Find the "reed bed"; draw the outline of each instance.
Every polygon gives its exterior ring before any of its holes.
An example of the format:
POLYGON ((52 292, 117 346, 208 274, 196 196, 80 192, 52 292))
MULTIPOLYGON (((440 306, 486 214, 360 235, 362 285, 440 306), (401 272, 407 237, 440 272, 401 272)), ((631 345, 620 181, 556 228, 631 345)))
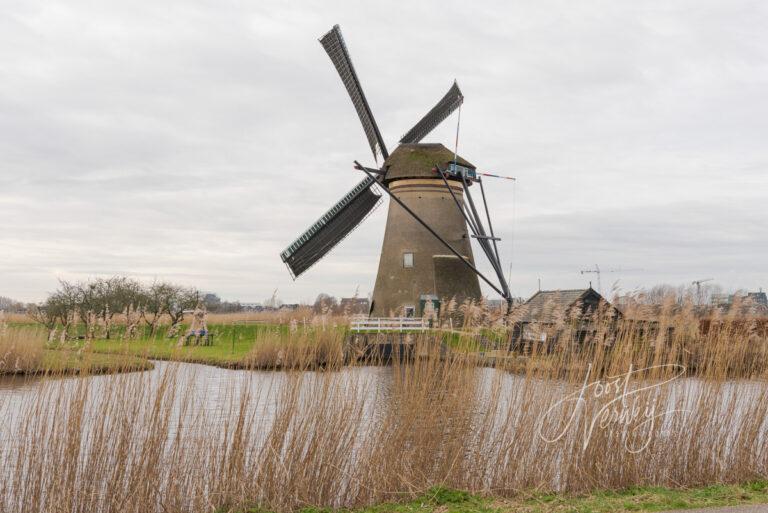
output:
POLYGON ((249 369, 262 369, 305 370, 321 368, 338 369, 345 364, 344 349, 345 334, 337 330, 327 331, 297 329, 293 332, 269 331, 257 334, 253 347, 243 359, 242 366, 249 369))
POLYGON ((25 323, 27 324, 35 321, 25 313, 5 312, 2 314, 6 323, 25 323))
POLYGON ((0 375, 12 373, 23 373, 40 367, 43 360, 45 340, 45 335, 42 329, 35 327, 11 328, 0 318, 0 375))
POLYGON ((321 315, 314 312, 312 306, 302 306, 295 309, 268 310, 262 311, 247 311, 227 313, 208 313, 208 322, 214 324, 249 323, 280 324, 286 324, 297 323, 301 325, 310 325, 314 326, 323 325, 330 326, 335 325, 344 326, 349 324, 348 316, 327 314, 321 315))
POLYGON ((554 348, 542 343, 527 348, 517 374, 499 368, 479 368, 474 354, 458 352, 441 358, 442 334, 417 336, 418 358, 403 362, 396 358, 391 367, 317 366, 318 361, 338 362, 338 335, 328 331, 322 341, 296 331, 288 349, 278 334, 268 336, 250 356, 254 368, 280 359, 284 372, 225 371, 227 380, 206 382, 198 368, 170 363, 153 372, 61 381, 45 380, 16 402, 0 403, 0 419, 12 412, 13 422, 0 423, 0 511, 147 512, 233 512, 255 507, 284 513, 307 507, 356 507, 415 496, 436 485, 502 496, 553 490, 571 493, 643 485, 682 487, 725 482, 739 482, 768 476, 768 360, 765 356, 766 337, 757 323, 729 320, 703 328, 681 314, 663 319, 679 329, 639 330, 628 321, 615 327, 611 337, 582 341, 564 336, 554 348))

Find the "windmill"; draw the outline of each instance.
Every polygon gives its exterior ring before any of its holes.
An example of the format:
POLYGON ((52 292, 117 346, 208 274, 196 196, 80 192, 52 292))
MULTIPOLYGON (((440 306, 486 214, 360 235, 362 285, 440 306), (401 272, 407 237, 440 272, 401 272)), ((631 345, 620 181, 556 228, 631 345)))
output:
POLYGON ((305 272, 342 240, 380 204, 383 192, 391 198, 376 282, 371 303, 371 316, 416 315, 423 313, 425 303, 449 299, 480 299, 480 278, 509 302, 511 297, 502 269, 497 243, 500 239, 494 234, 481 177, 489 174, 478 173, 476 167, 441 144, 425 144, 420 141, 463 103, 464 97, 455 81, 439 102, 401 138, 396 149, 389 153, 360 84, 339 27, 335 26, 319 40, 336 69, 354 105, 375 160, 382 158, 382 166, 367 167, 354 160, 354 168, 367 175, 280 254, 294 279, 305 272), (475 238, 491 265, 498 281, 493 282, 476 268, 470 238, 475 238), (485 221, 468 188, 474 184, 479 184, 485 221))

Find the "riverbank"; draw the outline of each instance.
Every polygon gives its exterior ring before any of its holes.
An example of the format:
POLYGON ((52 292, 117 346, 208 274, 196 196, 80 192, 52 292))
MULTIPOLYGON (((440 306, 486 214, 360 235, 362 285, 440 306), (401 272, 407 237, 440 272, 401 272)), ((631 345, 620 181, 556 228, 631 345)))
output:
POLYGON ((344 363, 343 350, 346 332, 341 329, 290 329, 286 326, 272 325, 247 326, 229 325, 213 325, 210 330, 212 337, 208 345, 190 343, 185 345, 181 337, 159 337, 132 339, 97 339, 89 343, 90 350, 96 353, 127 355, 149 359, 204 364, 229 369, 271 370, 286 369, 307 369, 325 366, 339 367, 344 363))
MULTIPOLYGON (((432 358, 397 367, 347 367, 334 372, 236 372, 210 366, 156 362, 154 371, 82 379, 40 380, 0 396, 0 440, 14 441, 0 447, 1 465, 9 487, 0 496, 0 511, 47 511, 64 502, 84 511, 222 511, 243 513, 250 506, 281 513, 296 512, 313 505, 319 508, 342 507, 366 513, 528 512, 649 511, 765 500, 765 487, 713 488, 682 496, 677 492, 627 488, 648 482, 678 488, 728 481, 744 482, 765 475, 766 438, 764 434, 768 392, 764 382, 722 382, 681 379, 662 384, 647 395, 657 411, 679 411, 689 404, 697 404, 687 415, 669 414, 665 424, 630 424, 629 430, 601 425, 585 440, 581 423, 574 424, 557 440, 536 430, 538 425, 564 425, 573 414, 572 408, 555 411, 550 407, 583 382, 582 376, 567 382, 478 368, 471 360, 432 358), (496 497, 468 497, 446 504, 412 500, 435 483, 446 483, 458 489, 481 490, 496 497), (520 493, 530 489, 562 491, 562 495, 520 493), (64 485, 44 479, 49 475, 66 475, 64 485), (624 492, 592 492, 596 485, 624 492), (648 441, 650 445, 636 453, 631 451, 648 441), (35 483, 47 487, 40 494, 35 483)), ((584 409, 586 422, 612 397, 588 395, 584 409)), ((641 383, 630 376, 631 391, 641 383)))
MULTIPOLYGON (((725 506, 768 504, 768 481, 756 481, 750 483, 731 485, 722 484, 690 489, 675 489, 655 487, 639 487, 616 491, 603 490, 583 495, 576 495, 537 493, 521 493, 516 499, 486 497, 443 488, 435 488, 413 500, 402 502, 394 502, 353 510, 336 510, 345 513, 571 513, 611 513, 656 512, 725 506)), ((329 513, 334 510, 310 508, 304 508, 303 513, 329 513)), ((265 513, 265 509, 243 509, 238 513, 265 513)), ((230 511, 223 509, 219 513, 230 511)))
POLYGON ((126 354, 100 354, 92 352, 88 345, 78 344, 48 344, 44 330, 34 326, 9 327, 0 324, 0 376, 52 376, 100 374, 138 371, 152 369, 153 365, 145 358, 139 356, 126 354))
POLYGON ((107 374, 150 370, 154 368, 153 364, 145 358, 130 355, 112 354, 102 354, 72 349, 45 349, 42 353, 42 359, 33 366, 14 367, 10 366, 6 368, 0 369, 0 377, 5 376, 62 376, 107 374))

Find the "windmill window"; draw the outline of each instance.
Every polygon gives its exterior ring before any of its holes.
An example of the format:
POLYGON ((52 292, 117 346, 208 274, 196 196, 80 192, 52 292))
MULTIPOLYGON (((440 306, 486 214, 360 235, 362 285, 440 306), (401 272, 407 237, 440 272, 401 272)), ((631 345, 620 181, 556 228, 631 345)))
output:
POLYGON ((415 315, 415 307, 413 306, 405 306, 404 309, 405 317, 409 318, 413 318, 415 315))
POLYGON ((403 267, 406 268, 413 268, 414 264, 414 257, 413 253, 407 252, 403 254, 403 267))

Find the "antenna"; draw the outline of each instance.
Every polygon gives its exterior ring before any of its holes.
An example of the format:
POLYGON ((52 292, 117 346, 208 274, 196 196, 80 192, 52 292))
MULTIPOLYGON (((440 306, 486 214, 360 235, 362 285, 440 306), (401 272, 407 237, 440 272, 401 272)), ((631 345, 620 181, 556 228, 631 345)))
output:
POLYGON ((514 249, 514 242, 516 219, 516 183, 513 182, 512 187, 512 218, 510 234, 509 253, 509 272, 507 281, 508 285, 512 280, 512 272, 514 257, 515 256, 514 249))
POLYGON ((516 181, 516 178, 514 177, 500 175, 488 173, 478 172, 475 174, 482 176, 496 178, 509 180, 516 181))
MULTIPOLYGON (((598 291, 602 296, 601 277, 601 271, 597 263, 595 265, 594 269, 588 269, 582 270, 581 269, 580 274, 594 273, 597 275, 598 287, 598 291)), ((591 281, 590 283, 590 289, 591 287, 591 281)))

